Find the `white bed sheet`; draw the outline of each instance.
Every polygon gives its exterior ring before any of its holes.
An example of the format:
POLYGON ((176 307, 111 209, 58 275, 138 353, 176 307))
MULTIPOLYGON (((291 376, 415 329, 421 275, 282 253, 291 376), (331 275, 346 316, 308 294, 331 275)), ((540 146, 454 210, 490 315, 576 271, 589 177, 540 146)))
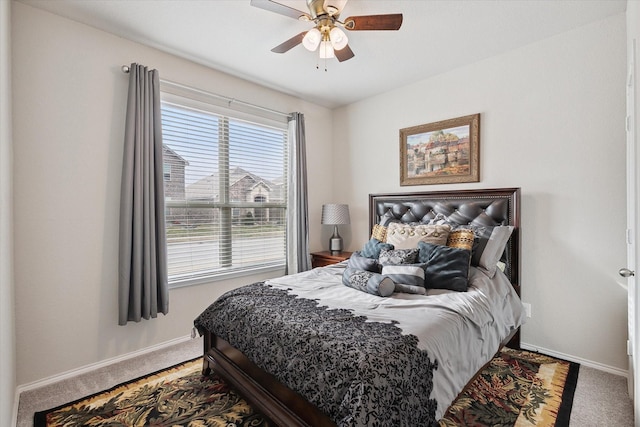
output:
POLYGON ((342 285, 342 274, 346 266, 346 261, 332 266, 318 268, 305 272, 269 280, 267 284, 284 289, 290 289, 289 293, 305 298, 318 300, 322 307, 350 309, 356 315, 366 316, 370 321, 383 322, 395 321, 404 334, 412 334, 418 337, 420 348, 427 351, 430 358, 438 362, 438 368, 435 372, 432 396, 437 402, 436 419, 440 419, 448 407, 477 371, 495 355, 501 342, 515 329, 524 323, 525 315, 520 299, 505 275, 499 269, 494 277, 490 278, 478 269, 471 267, 469 291, 465 292, 429 290, 427 295, 396 293, 388 297, 379 297, 342 285))

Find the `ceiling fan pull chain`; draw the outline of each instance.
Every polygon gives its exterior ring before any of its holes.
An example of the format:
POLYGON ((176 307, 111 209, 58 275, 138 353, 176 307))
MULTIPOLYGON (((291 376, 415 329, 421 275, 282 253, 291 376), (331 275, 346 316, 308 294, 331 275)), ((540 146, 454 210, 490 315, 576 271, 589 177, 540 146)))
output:
MULTIPOLYGON (((325 58, 323 58, 324 62, 324 71, 326 72, 328 71, 327 66, 327 59, 325 58)), ((320 58, 315 58, 317 59, 316 64, 316 69, 319 70, 319 63, 318 59, 320 58)))

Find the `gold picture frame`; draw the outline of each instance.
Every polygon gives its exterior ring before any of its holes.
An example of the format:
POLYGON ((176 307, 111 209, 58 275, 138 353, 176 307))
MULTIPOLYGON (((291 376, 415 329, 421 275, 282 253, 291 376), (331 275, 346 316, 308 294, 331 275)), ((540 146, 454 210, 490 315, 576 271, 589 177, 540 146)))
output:
POLYGON ((480 182, 479 153, 480 113, 436 122, 412 127, 400 129, 400 186, 414 185, 480 182))

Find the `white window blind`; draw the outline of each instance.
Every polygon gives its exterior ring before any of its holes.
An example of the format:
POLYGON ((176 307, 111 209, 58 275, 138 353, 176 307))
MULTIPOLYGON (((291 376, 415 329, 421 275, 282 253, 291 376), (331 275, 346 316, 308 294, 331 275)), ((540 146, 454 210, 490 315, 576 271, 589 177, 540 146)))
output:
POLYGON ((171 286, 178 286, 216 277, 248 273, 267 268, 282 267, 285 262, 287 135, 286 123, 273 123, 258 116, 224 110, 217 106, 172 95, 162 94, 163 163, 170 166, 170 175, 164 174, 169 281, 171 286))

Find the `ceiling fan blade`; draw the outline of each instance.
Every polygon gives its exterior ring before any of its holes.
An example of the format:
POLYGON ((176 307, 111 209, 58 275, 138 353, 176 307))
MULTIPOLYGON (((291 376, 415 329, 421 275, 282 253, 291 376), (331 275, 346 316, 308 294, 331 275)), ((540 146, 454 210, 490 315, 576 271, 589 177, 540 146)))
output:
POLYGON ((338 50, 334 50, 335 57, 337 58, 339 62, 341 62, 345 61, 354 57, 355 55, 349 46, 350 45, 346 45, 343 49, 338 50))
POLYGON ((278 53, 284 53, 296 46, 301 44, 306 32, 302 32, 291 38, 279 45, 270 50, 273 52, 278 53))
POLYGON ((403 14, 387 14, 385 15, 378 15, 356 16, 346 18, 344 22, 344 28, 352 31, 367 30, 397 30, 401 27, 403 19, 403 14))
POLYGON ((296 19, 310 20, 311 18, 308 13, 290 7, 270 0, 251 0, 251 5, 262 9, 296 19))

